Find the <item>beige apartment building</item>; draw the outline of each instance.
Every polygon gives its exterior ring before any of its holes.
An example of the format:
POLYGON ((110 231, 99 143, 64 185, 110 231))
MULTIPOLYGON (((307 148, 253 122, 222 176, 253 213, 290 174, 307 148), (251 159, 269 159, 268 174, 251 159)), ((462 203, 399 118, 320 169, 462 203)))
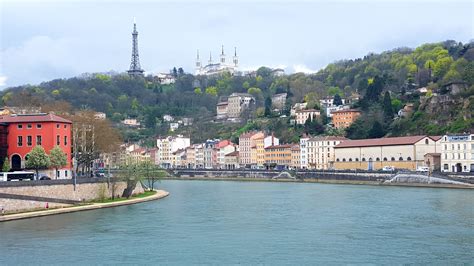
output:
POLYGON ((301 125, 305 124, 308 119, 311 121, 320 117, 320 111, 318 110, 312 109, 308 109, 306 110, 300 110, 296 111, 296 123, 300 125, 301 125))
POLYGON ((334 165, 337 170, 355 169, 368 170, 376 170, 381 169, 385 166, 393 166, 397 169, 404 169, 415 170, 421 166, 426 166, 424 161, 425 155, 432 153, 436 153, 440 151, 439 142, 440 136, 408 136, 406 137, 395 137, 374 139, 346 140, 334 147, 335 155, 335 160, 334 165))
POLYGON ((264 133, 260 131, 258 132, 255 131, 251 132, 247 132, 242 134, 239 138, 239 164, 244 167, 252 165, 257 163, 256 156, 256 150, 254 153, 254 157, 252 157, 252 147, 256 147, 256 139, 264 137, 264 133))
POLYGON ((335 156, 334 147, 347 139, 343 137, 331 136, 323 136, 321 137, 316 137, 307 139, 305 143, 306 145, 306 165, 308 169, 314 169, 323 170, 334 169, 335 156))
POLYGON ((230 118, 239 118, 243 112, 245 110, 249 108, 251 104, 255 104, 255 99, 251 94, 245 93, 232 93, 228 98, 227 112, 227 116, 230 118))
POLYGON ((474 172, 474 134, 464 134, 462 135, 446 135, 442 137, 440 141, 441 151, 441 171, 446 172, 474 172))

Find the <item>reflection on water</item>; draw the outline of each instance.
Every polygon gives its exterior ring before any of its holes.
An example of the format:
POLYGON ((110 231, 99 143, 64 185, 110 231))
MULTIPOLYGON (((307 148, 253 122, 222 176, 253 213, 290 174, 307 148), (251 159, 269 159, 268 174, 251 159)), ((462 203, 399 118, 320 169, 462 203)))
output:
POLYGON ((474 213, 473 209, 474 193, 470 190, 411 188, 291 183, 279 183, 204 181, 163 181, 158 185, 171 193, 169 197, 158 201, 135 205, 10 222, 0 224, 0 264, 91 264, 99 262, 114 264, 120 263, 149 264, 159 263, 168 264, 290 264, 365 263, 388 264, 419 263, 427 264, 470 263, 474 252, 474 213))

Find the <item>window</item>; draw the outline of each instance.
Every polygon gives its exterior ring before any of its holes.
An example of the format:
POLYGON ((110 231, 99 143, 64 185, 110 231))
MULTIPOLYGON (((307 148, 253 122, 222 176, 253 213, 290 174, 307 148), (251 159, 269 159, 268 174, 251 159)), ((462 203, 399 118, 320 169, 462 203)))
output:
POLYGON ((425 139, 425 144, 429 145, 427 144, 429 144, 429 140, 427 139, 425 139))
POLYGON ((359 158, 355 158, 355 161, 358 162, 359 160, 359 158))
POLYGON ((349 162, 352 162, 352 158, 349 158, 349 162))
POLYGON ((399 161, 403 161, 403 157, 399 157, 399 161))
POLYGON ((36 136, 36 145, 37 145, 41 146, 42 144, 42 136, 36 136))
POLYGON ((23 145, 23 137, 22 136, 18 136, 17 139, 17 143, 18 147, 24 146, 23 145))
POLYGON ((346 159, 344 158, 341 160, 344 162, 346 162, 346 159))
POLYGON ((377 156, 376 161, 380 161, 380 158, 378 157, 377 156))
POLYGON ((27 146, 32 146, 32 136, 27 136, 27 146))
POLYGON ((67 136, 64 136, 64 145, 67 145, 68 141, 67 140, 67 136))
POLYGON ((385 157, 384 156, 383 161, 388 161, 387 157, 385 157))
POLYGON ((407 160, 410 161, 411 161, 411 157, 407 157, 407 160))
POLYGON ((64 129, 68 128, 67 127, 67 125, 64 125, 64 129))
POLYGON ((56 124, 56 127, 59 129, 60 128, 60 124, 56 124))
POLYGON ((391 161, 395 161, 395 158, 393 157, 391 157, 391 161))
POLYGON ((36 128, 41 129, 42 128, 42 124, 36 124, 36 128))
POLYGON ((65 171, 65 177, 69 176, 68 175, 68 171, 66 169, 65 171))
POLYGON ((366 161, 366 159, 364 158, 362 158, 362 161, 366 161))
POLYGON ((23 125, 22 124, 18 124, 17 127, 18 129, 22 129, 23 127, 23 125))
POLYGON ((57 135, 57 142, 56 140, 58 147, 60 144, 60 137, 61 136, 57 135))
POLYGON ((444 170, 448 170, 449 168, 448 164, 444 164, 443 166, 444 170))
POLYGON ((339 162, 340 160, 341 159, 337 158, 336 161, 339 162))
POLYGON ((32 124, 27 124, 27 128, 30 129, 32 128, 32 124))
POLYGON ((447 150, 447 144, 444 145, 444 150, 447 150))

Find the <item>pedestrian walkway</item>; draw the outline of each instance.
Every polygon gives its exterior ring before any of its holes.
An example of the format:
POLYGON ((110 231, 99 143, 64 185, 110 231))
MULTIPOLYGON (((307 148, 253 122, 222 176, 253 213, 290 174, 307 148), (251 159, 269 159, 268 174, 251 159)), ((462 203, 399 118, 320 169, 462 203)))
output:
POLYGON ((147 197, 139 198, 134 198, 121 201, 105 203, 94 203, 87 205, 77 206, 46 210, 37 211, 5 215, 0 217, 0 222, 31 218, 52 215, 82 211, 114 207, 134 204, 144 202, 160 199, 165 197, 169 195, 169 192, 162 190, 157 190, 157 193, 147 197))

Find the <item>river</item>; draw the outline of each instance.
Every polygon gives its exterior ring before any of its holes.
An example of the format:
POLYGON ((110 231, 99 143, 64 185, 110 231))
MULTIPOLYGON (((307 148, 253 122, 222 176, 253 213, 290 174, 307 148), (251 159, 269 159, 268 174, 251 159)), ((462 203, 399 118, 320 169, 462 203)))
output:
POLYGON ((170 192, 170 196, 161 200, 127 206, 0 223, 0 265, 49 264, 172 264, 179 265, 198 264, 265 264, 280 265, 369 263, 380 264, 469 264, 474 262, 474 190, 395 187, 301 183, 210 181, 168 181, 157 184, 160 188, 170 192))

